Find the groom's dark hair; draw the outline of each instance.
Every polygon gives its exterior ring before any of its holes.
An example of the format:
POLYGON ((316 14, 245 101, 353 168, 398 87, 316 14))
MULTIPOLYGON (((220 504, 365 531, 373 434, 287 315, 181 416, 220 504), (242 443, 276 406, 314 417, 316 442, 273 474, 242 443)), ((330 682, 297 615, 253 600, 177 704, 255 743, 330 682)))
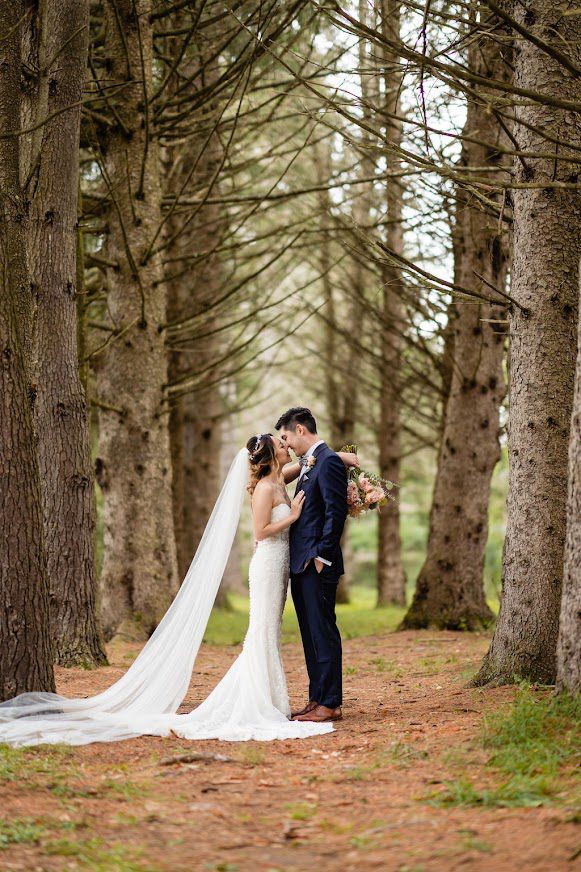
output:
POLYGON ((276 431, 284 428, 295 432, 297 424, 304 426, 311 434, 315 434, 317 431, 316 421, 310 409, 303 407, 293 407, 286 411, 278 420, 275 426, 276 431))

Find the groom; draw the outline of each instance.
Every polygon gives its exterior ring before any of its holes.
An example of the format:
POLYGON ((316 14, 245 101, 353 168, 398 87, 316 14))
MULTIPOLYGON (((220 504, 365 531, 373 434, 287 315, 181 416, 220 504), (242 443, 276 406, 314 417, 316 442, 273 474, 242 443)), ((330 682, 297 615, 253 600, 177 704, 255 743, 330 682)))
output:
POLYGON ((305 499, 301 515, 290 529, 290 551, 291 591, 299 623, 309 679, 309 700, 304 709, 292 715, 294 720, 322 722, 342 718, 342 658, 341 637, 336 624, 335 607, 337 586, 344 569, 340 541, 347 514, 347 474, 342 460, 318 437, 315 419, 308 408, 296 407, 290 409, 281 416, 275 426, 281 438, 300 459, 301 471, 295 492, 304 491, 305 499))

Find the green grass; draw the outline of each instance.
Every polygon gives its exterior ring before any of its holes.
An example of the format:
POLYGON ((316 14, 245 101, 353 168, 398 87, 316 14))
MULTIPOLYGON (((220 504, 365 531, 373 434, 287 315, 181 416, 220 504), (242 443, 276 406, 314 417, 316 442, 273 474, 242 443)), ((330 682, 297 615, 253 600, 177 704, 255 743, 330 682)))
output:
POLYGON ((294 803, 287 803, 284 807, 289 812, 291 819, 304 821, 309 820, 313 817, 317 810, 317 805, 312 803, 304 802, 298 802, 294 803))
POLYGON ((72 863, 67 863, 66 869, 79 870, 86 872, 157 872, 157 867, 148 862, 143 864, 138 857, 143 852, 136 847, 128 848, 119 844, 107 844, 99 838, 76 840, 60 839, 47 842, 43 847, 43 853, 53 856, 72 858, 72 863))
POLYGON ((416 761, 428 758, 429 754, 427 750, 402 742, 392 742, 388 752, 391 762, 399 768, 408 768, 416 763, 416 761))
POLYGON ((462 852, 467 851, 476 851, 482 853, 493 853, 493 846, 488 842, 477 837, 469 830, 466 830, 461 832, 460 848, 462 852))
POLYGON ((265 759, 265 753, 264 748, 259 744, 254 742, 252 743, 243 744, 240 755, 240 761, 245 764, 251 766, 259 766, 263 764, 265 759))
MULTIPOLYGON (((351 592, 351 603, 337 605, 337 618, 343 639, 348 639, 384 633, 395 629, 403 616, 405 609, 398 607, 375 608, 375 591, 364 587, 352 587, 351 592)), ((207 643, 223 645, 233 645, 241 643, 244 638, 248 623, 248 599, 238 595, 229 595, 231 610, 213 609, 204 638, 207 643)), ((296 616, 290 596, 283 615, 282 642, 299 642, 300 636, 296 616)))
POLYGON ((524 684, 519 687, 515 701, 509 706, 485 718, 479 744, 490 753, 487 765, 494 774, 502 776, 502 784, 479 789, 467 778, 447 782, 445 791, 427 797, 432 804, 443 805, 524 807, 544 805, 562 801, 568 793, 571 778, 581 759, 581 699, 566 695, 556 696, 547 692, 539 692, 524 684))
POLYGON ((49 819, 36 820, 28 818, 17 818, 9 821, 0 818, 0 852, 16 845, 38 845, 43 855, 71 858, 66 867, 71 870, 85 870, 85 872, 157 872, 149 862, 145 865, 140 862, 141 849, 134 847, 128 848, 119 844, 107 844, 103 839, 97 838, 76 839, 51 837, 50 829, 75 829, 78 825, 68 822, 64 824, 60 821, 49 819))
POLYGON ((430 796, 428 800, 430 804, 439 807, 459 806, 470 807, 483 807, 487 808, 496 807, 536 807, 548 804, 553 797, 554 793, 552 782, 542 777, 532 779, 524 779, 514 778, 497 787, 485 788, 476 788, 470 780, 465 778, 446 782, 444 791, 430 796))
POLYGON ((24 818, 20 818, 9 821, 0 819, 0 850, 6 850, 10 845, 20 844, 38 844, 46 832, 46 828, 32 819, 24 818))
POLYGON ((23 782, 34 781, 37 776, 42 776, 44 782, 50 779, 60 780, 64 773, 70 774, 75 771, 71 758, 73 751, 71 747, 58 745, 44 746, 37 748, 15 748, 5 744, 0 744, 0 781, 16 781, 23 782))
POLYGON ((552 778, 565 768, 581 761, 581 698, 567 695, 556 696, 546 692, 540 696, 524 683, 518 690, 516 699, 507 711, 496 712, 484 719, 483 746, 493 752, 489 763, 509 776, 533 777, 540 775, 552 778))

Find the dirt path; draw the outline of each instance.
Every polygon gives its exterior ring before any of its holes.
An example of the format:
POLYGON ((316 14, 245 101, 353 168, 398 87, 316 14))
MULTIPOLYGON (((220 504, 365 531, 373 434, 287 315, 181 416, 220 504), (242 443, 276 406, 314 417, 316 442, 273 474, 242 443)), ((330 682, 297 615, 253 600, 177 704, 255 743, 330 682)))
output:
MULTIPOLYGON (((435 870, 568 870, 575 869, 576 828, 568 808, 437 808, 428 799, 443 789, 443 782, 462 773, 484 784, 491 776, 483 755, 472 744, 484 713, 512 698, 513 689, 478 691, 464 686, 487 646, 486 637, 420 632, 351 640, 345 643, 345 717, 334 734, 303 741, 243 744, 146 738, 123 743, 47 752, 40 749, 24 751, 11 779, 2 783, 4 819, 25 834, 18 844, 5 844, 0 854, 0 870, 42 870, 87 869, 105 872, 213 870, 220 872, 272 872, 379 869, 412 872, 435 870)), ((104 688, 123 672, 135 649, 113 651, 113 665, 97 672, 59 671, 59 691, 72 695, 88 694, 104 688)), ((206 646, 201 652, 187 702, 188 708, 207 694, 239 650, 206 646)), ((283 650, 293 704, 303 703, 304 675, 300 646, 289 645, 283 650)))

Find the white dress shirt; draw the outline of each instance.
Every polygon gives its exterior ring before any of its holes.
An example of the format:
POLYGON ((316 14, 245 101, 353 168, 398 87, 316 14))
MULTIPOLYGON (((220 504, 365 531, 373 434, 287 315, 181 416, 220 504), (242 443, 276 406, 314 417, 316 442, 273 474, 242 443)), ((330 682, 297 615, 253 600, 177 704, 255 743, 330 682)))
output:
MULTIPOLYGON (((324 440, 321 439, 312 445, 303 456, 306 458, 308 458, 313 455, 315 451, 320 445, 324 444, 324 440)), ((299 477, 298 482, 300 482, 304 475, 308 472, 308 468, 306 464, 301 467, 301 471, 299 477)), ((318 556, 315 559, 326 565, 331 566, 332 562, 318 556)))

